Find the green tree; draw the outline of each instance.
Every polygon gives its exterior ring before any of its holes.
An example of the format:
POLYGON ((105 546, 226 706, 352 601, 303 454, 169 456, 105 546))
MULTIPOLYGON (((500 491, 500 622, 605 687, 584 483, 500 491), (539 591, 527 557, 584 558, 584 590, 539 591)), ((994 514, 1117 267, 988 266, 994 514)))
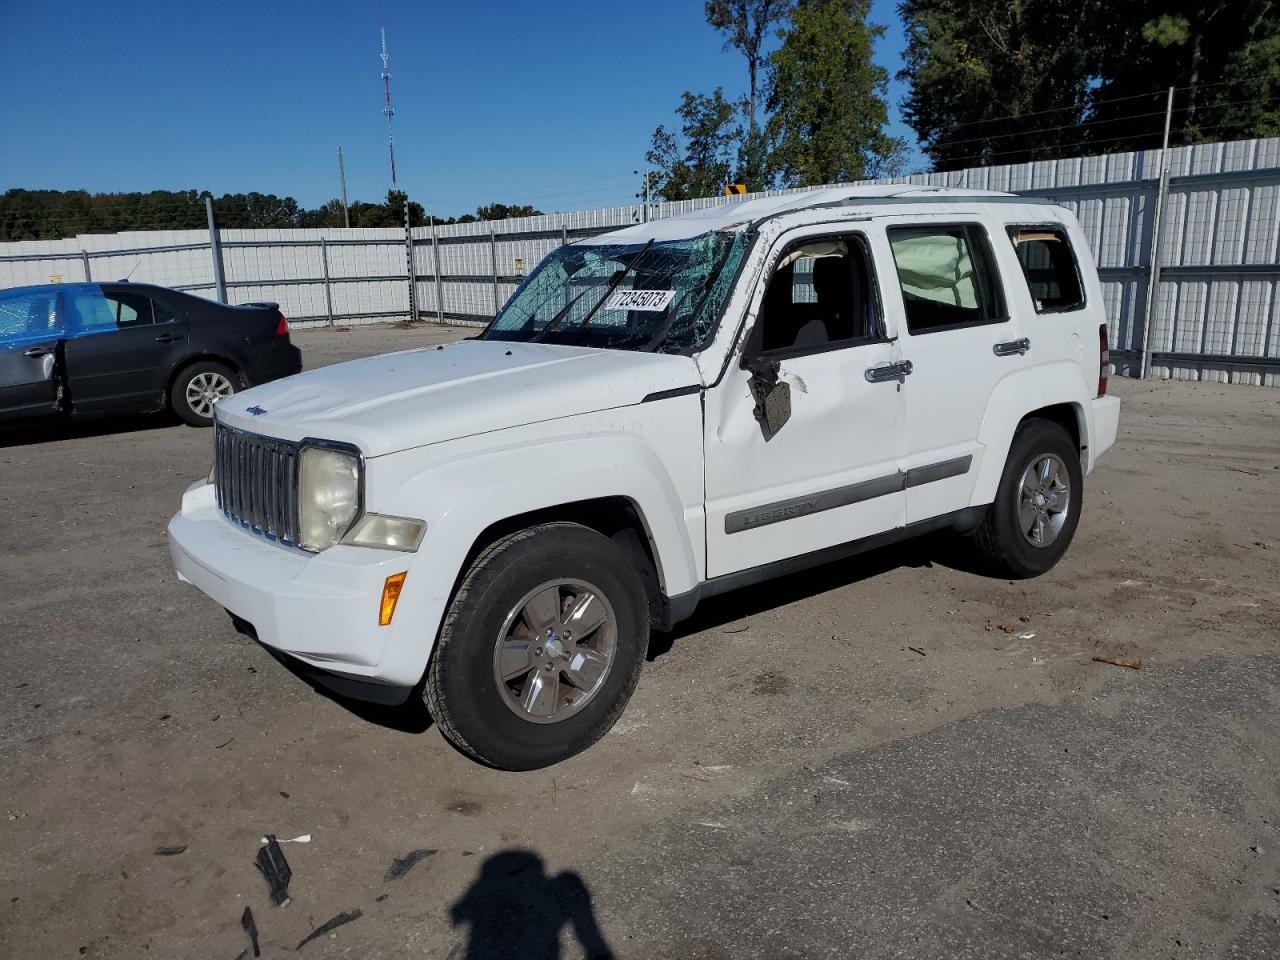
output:
POLYGON ((764 42, 773 27, 785 21, 791 8, 791 0, 706 0, 705 13, 708 24, 725 35, 725 45, 742 53, 748 65, 748 92, 742 105, 747 118, 746 130, 742 134, 739 156, 740 178, 752 192, 766 187, 766 144, 758 119, 759 84, 760 72, 765 63, 764 42))
POLYGON ((898 174, 906 145, 886 133, 888 71, 872 62, 872 44, 885 30, 867 23, 869 3, 844 0, 801 3, 792 12, 789 25, 780 32, 781 47, 770 55, 767 105, 772 114, 766 127, 772 147, 768 167, 788 185, 816 185, 898 174))
POLYGON ((742 141, 742 129, 735 119, 737 112, 734 105, 725 98, 722 88, 708 95, 685 91, 677 113, 681 121, 682 138, 660 125, 654 132, 646 160, 656 171, 656 194, 669 201, 717 195, 730 180, 742 141))
POLYGON ((994 163, 1014 163, 1078 153, 1083 133, 1077 126, 1085 119, 1096 62, 1094 32, 1109 28, 1120 5, 1104 7, 1101 0, 1010 0, 1002 4, 987 0, 902 0, 899 8, 908 36, 904 67, 898 76, 910 85, 901 107, 937 170, 994 163))
POLYGON ((1118 6, 1096 38, 1099 83, 1093 93, 1092 134, 1095 140, 1109 139, 1109 150, 1157 146, 1163 126, 1166 87, 1175 87, 1174 144, 1266 136, 1276 132, 1280 80, 1276 54, 1280 36, 1280 5, 1273 0, 1133 0, 1118 6))
POLYGON ((509 205, 501 203, 493 203, 476 208, 476 218, 480 220, 498 220, 537 216, 543 213, 531 205, 525 204, 509 205))

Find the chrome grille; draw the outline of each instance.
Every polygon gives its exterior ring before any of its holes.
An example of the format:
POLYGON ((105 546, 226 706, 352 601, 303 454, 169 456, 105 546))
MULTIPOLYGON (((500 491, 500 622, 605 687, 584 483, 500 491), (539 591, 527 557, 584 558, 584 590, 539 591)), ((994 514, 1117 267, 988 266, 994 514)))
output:
POLYGON ((215 461, 214 480, 218 506, 228 518, 254 533, 290 546, 297 545, 297 502, 296 498, 299 444, 248 433, 215 423, 215 461))

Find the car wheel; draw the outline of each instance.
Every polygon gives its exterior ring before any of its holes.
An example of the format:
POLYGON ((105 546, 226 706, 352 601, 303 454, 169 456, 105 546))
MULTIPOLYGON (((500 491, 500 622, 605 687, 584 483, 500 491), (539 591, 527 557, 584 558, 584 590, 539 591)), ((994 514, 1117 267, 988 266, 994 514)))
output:
POLYGON ((1079 451, 1064 427, 1054 422, 1037 418, 1023 422, 1016 431, 995 499, 974 535, 977 549, 994 573, 1016 579, 1036 577, 1052 568, 1066 552, 1077 528, 1083 503, 1083 480, 1079 451))
POLYGON ((170 395, 171 408, 185 422, 193 426, 206 427, 212 425, 214 404, 219 400, 235 393, 239 390, 239 381, 233 371, 221 364, 209 361, 194 363, 182 371, 173 384, 170 395))
POLYGON ((464 576, 443 622, 422 692, 431 715, 451 744, 484 763, 505 770, 530 770, 554 764, 586 749, 613 727, 634 690, 648 644, 649 622, 643 584, 624 552, 610 538, 573 523, 551 523, 526 529, 497 541, 479 555, 464 576))

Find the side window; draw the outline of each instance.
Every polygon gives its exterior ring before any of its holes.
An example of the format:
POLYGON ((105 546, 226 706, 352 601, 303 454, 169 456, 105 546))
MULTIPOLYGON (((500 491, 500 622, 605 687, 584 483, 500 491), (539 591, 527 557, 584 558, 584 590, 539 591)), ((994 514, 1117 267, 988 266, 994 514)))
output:
POLYGON ((1008 230, 1037 312, 1063 312, 1082 308, 1085 301, 1077 261, 1065 231, 1055 226, 1014 226, 1008 230))
POLYGON ((760 351, 812 352, 875 339, 879 337, 879 309, 866 243, 860 235, 808 239, 793 245, 784 252, 766 286, 757 322, 760 351))
POLYGON ((178 313, 160 300, 152 300, 154 311, 154 321, 156 325, 177 322, 179 319, 178 313))
POLYGON ((106 301, 114 317, 115 325, 120 329, 153 324, 152 304, 150 298, 139 294, 125 293, 114 293, 106 296, 106 301))
POLYGON ((0 298, 0 346, 51 336, 57 336, 60 330, 56 314, 56 295, 51 293, 16 295, 0 298))
POLYGON ((1007 318, 989 247, 982 229, 971 225, 890 228, 888 234, 904 302, 908 330, 912 335, 980 324, 1001 322, 1007 318))

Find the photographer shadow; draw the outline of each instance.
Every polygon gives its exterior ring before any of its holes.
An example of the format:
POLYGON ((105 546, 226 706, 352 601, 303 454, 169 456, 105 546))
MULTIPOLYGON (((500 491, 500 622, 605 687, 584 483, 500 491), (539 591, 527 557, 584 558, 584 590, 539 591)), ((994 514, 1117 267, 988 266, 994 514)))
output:
POLYGON ((616 956, 605 940, 594 913, 588 889, 579 875, 568 871, 548 877, 542 858, 529 850, 515 849, 497 852, 483 863, 474 884, 449 908, 453 925, 467 927, 467 942, 451 952, 448 960, 561 960, 561 933, 568 925, 588 960, 612 960, 616 956))

